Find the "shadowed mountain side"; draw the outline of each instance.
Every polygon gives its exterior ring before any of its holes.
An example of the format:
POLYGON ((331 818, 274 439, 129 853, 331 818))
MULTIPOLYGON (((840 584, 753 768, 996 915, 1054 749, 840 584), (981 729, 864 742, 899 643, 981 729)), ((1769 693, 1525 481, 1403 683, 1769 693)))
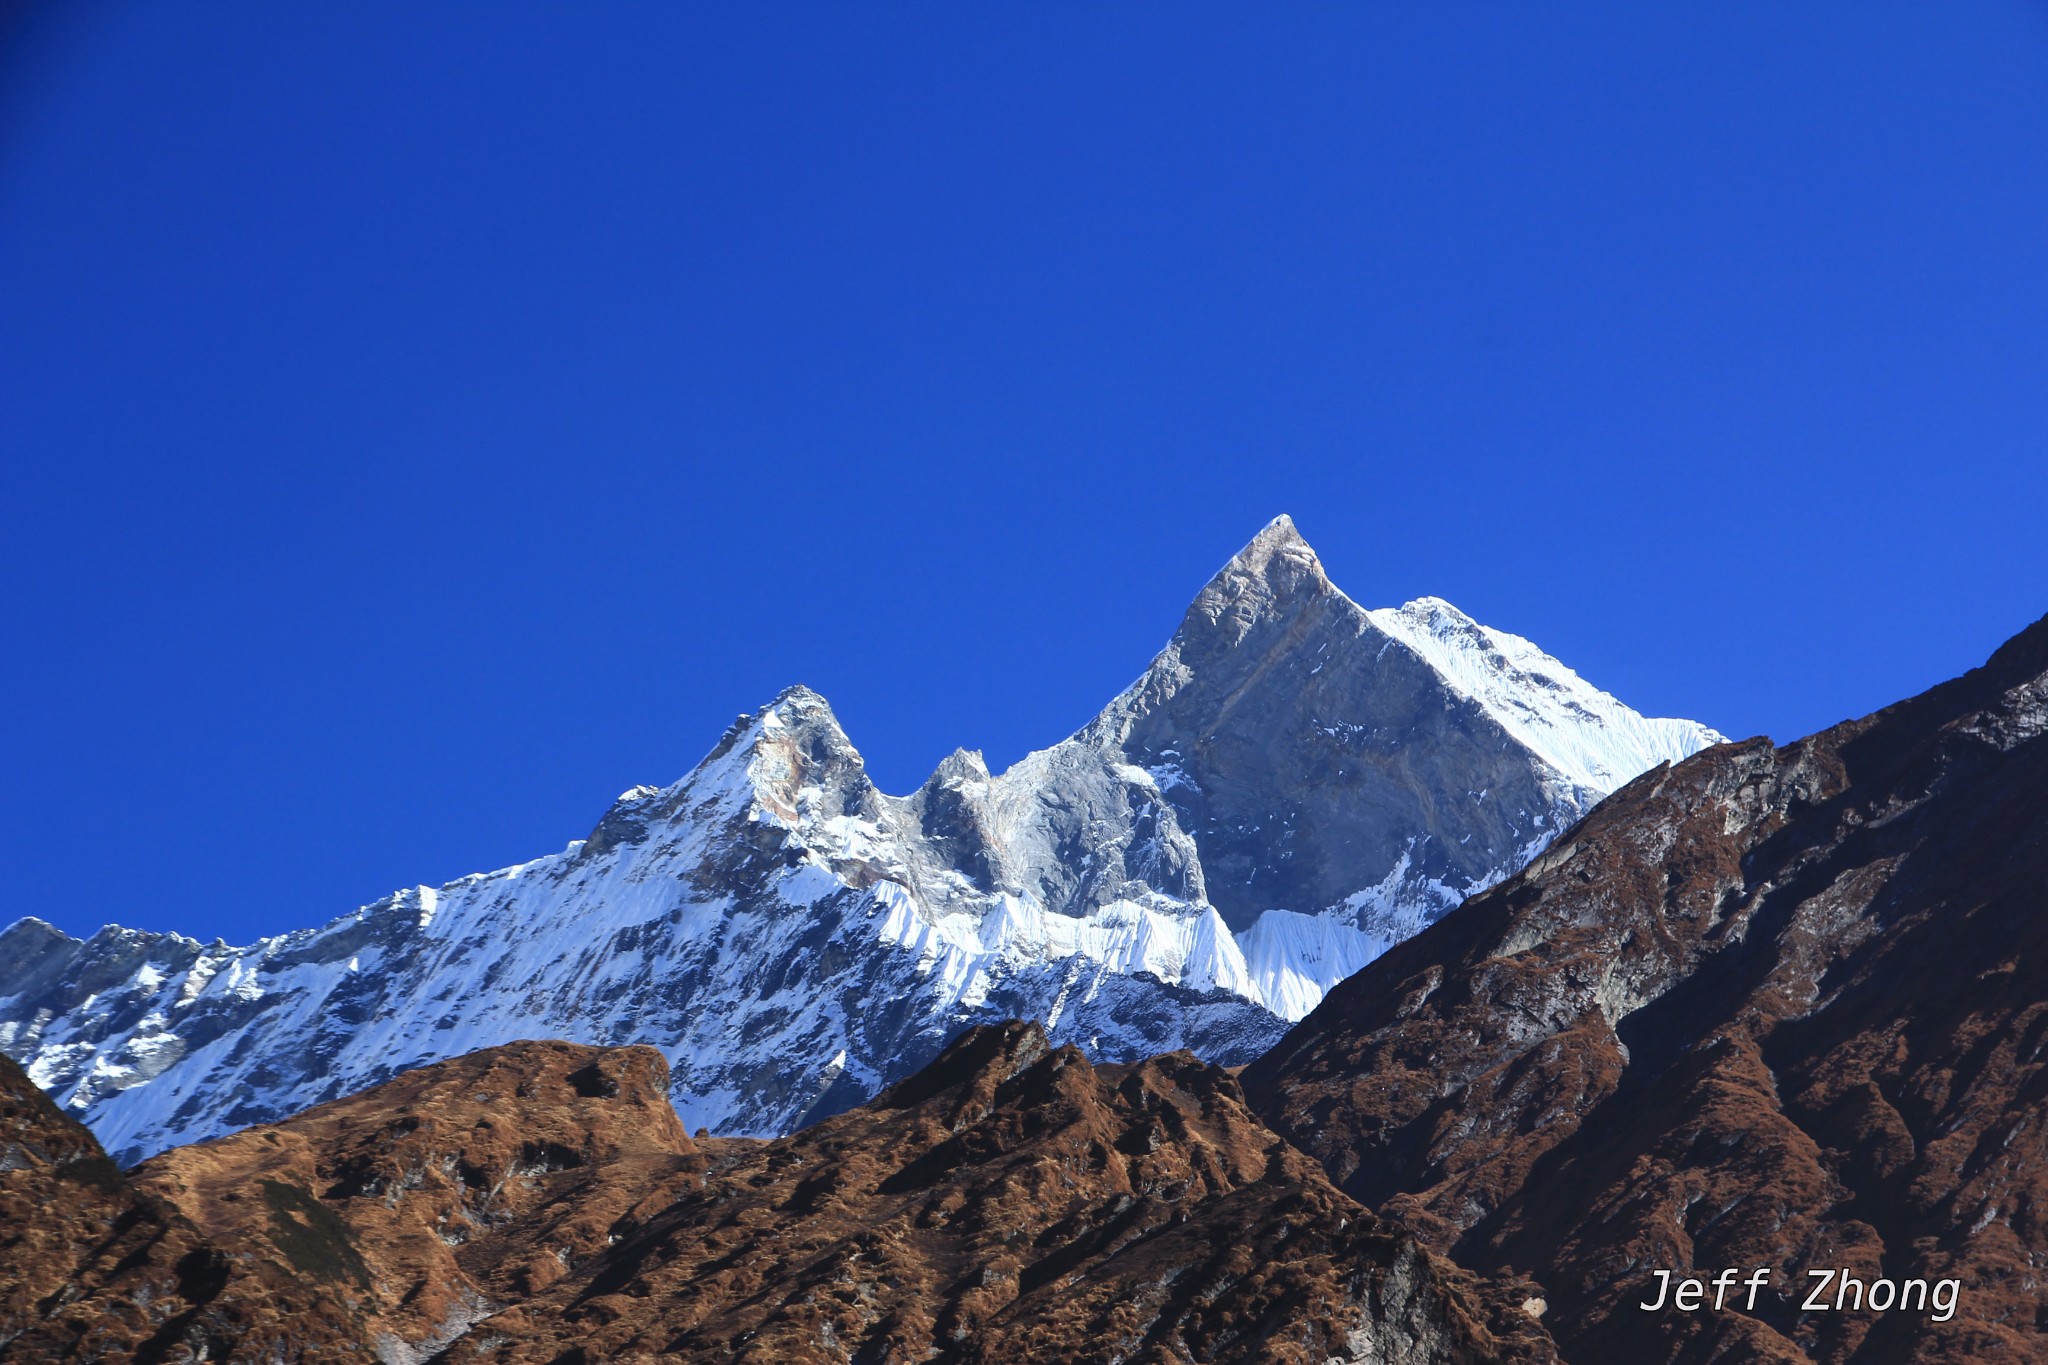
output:
POLYGON ((2048 1356, 2037 1271, 2048 1257, 2048 1132, 2040 1122, 2048 1087, 2048 630, 2045 620, 2009 642, 1982 668, 1911 700, 1780 749, 1763 740, 1723 745, 1625 786, 1518 876, 1371 963, 1243 1075, 1256 1109, 1355 1194, 1479 1271, 1529 1274, 1549 1291, 1549 1325, 1567 1358, 1582 1360, 1984 1361, 2048 1356), (1801 1310, 1810 1270, 1843 1269, 1861 1280, 1960 1279, 1956 1313, 1801 1310), (1643 1312, 1652 1270, 1771 1266, 1775 1285, 1755 1312, 1643 1312))
POLYGON ((1478 701, 1455 690, 1429 661, 1391 636, 1331 582, 1312 549, 1284 517, 1271 525, 1215 576, 1191 605, 1173 639, 1136 685, 1110 706, 1082 737, 1118 751, 1125 761, 1166 776, 1161 789, 1198 846, 1209 899, 1236 930, 1249 929, 1265 910, 1321 911, 1384 881, 1398 865, 1407 879, 1459 886, 1495 879, 1521 862, 1523 847, 1546 837, 1570 796, 1555 772, 1532 756, 1478 701))

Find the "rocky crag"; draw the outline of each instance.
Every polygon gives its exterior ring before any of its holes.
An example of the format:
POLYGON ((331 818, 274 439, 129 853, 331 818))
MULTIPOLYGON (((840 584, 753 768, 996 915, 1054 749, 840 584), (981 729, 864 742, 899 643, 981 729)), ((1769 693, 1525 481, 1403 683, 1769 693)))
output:
POLYGON ((912 795, 879 792, 824 699, 800 687, 738 721, 694 772, 669 788, 635 787, 566 852, 439 887, 416 887, 323 926, 241 947, 110 927, 83 941, 29 918, 0 933, 0 1045, 125 1161, 332 1099, 424 1063, 524 1036, 655 1046, 672 1062, 674 1099, 689 1126, 729 1134, 778 1134, 847 1108, 915 1070, 970 1024, 1023 1017, 1101 1060, 1131 1060, 1182 1047, 1225 1064, 1250 1061, 1348 973, 1524 861, 1614 785, 1719 737, 1692 722, 1644 719, 1521 639, 1482 627, 1435 599, 1369 612, 1338 591, 1290 522, 1278 519, 1215 576, 1145 674, 1076 735, 993 775, 975 753, 955 753, 912 795))
POLYGON ((1258 1112, 1320 1161, 1344 1189, 1478 1271, 1528 1275, 1544 1287, 1549 1324, 1566 1358, 1581 1361, 1971 1362, 2048 1359, 2048 1314, 2041 1305, 2048 1236, 2048 620, 2010 641, 1983 667, 1911 700, 1781 748, 1763 739, 1721 746, 1631 782, 1527 868, 1347 980, 1243 1079, 1258 1112), (1751 1310, 1745 1292, 1720 1309, 1652 1311, 1659 1268, 1703 1276, 1762 1267, 1772 1279, 1751 1310))

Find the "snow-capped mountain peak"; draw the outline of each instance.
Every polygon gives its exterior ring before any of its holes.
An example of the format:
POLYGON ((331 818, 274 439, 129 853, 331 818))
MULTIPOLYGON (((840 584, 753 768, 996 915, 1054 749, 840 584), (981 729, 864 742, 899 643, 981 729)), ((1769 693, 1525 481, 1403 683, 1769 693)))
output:
POLYGON ((238 948, 110 927, 83 941, 27 919, 0 933, 0 1045, 127 1157, 277 1116, 457 1052, 525 1036, 655 1044, 672 1059, 675 1100, 689 1123, 731 1133, 775 1133, 855 1103, 922 1064, 970 1023, 1025 1017, 1109 1060, 1186 1047, 1218 1061, 1249 1061, 1344 976, 1471 893, 1517 868, 1608 788, 1714 737, 1688 722, 1645 720, 1521 638, 1486 629, 1434 598, 1369 613, 1336 589, 1289 518, 1273 520, 1208 582, 1147 670, 1080 732, 993 774, 979 753, 955 751, 911 794, 882 793, 823 696, 799 685, 736 720, 701 763, 675 784, 631 787, 567 851, 437 887, 415 887, 323 925, 238 948))

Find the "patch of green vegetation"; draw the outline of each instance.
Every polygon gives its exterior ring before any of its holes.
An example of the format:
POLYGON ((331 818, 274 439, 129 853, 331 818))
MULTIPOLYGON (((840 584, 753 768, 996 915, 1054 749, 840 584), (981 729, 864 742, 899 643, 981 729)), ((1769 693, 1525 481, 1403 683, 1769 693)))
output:
POLYGON ((293 1267, 314 1278, 331 1283, 346 1279, 365 1291, 372 1284, 369 1269, 355 1248, 347 1225, 303 1186, 267 1179, 261 1181, 262 1194, 269 1212, 270 1238, 293 1267))

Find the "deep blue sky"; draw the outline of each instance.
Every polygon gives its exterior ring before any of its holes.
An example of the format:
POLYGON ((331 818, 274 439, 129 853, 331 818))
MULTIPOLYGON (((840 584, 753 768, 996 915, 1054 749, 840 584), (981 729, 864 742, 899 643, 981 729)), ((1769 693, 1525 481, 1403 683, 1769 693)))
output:
POLYGON ((1072 730, 1142 668, 1208 575, 1276 512, 1292 512, 1340 585, 1369 606, 1433 592, 1542 645, 1640 709, 1788 739, 1967 668, 2048 606, 2048 13, 2025 3, 1822 5, 876 6, 73 4, 0 30, 0 425, 4 480, 5 922, 30 912, 77 931, 109 921, 233 938, 318 922, 388 891, 541 855, 584 833, 619 789, 681 776, 736 714, 800 680, 826 693, 886 788, 908 790, 955 744, 1003 764, 1072 730))

